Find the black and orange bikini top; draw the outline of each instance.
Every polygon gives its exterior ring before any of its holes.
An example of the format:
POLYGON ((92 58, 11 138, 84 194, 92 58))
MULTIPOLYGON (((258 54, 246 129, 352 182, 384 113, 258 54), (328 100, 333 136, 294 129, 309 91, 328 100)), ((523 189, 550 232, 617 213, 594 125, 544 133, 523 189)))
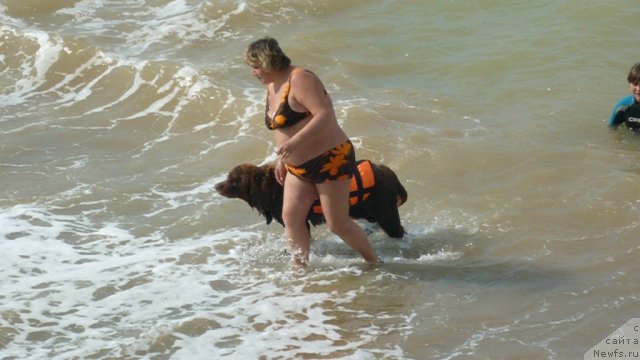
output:
POLYGON ((273 130, 280 128, 290 127, 306 118, 311 114, 308 112, 297 112, 291 108, 288 102, 288 97, 290 92, 292 72, 287 81, 281 101, 278 107, 271 118, 269 115, 269 104, 268 93, 267 96, 265 110, 265 124, 269 130, 273 130))

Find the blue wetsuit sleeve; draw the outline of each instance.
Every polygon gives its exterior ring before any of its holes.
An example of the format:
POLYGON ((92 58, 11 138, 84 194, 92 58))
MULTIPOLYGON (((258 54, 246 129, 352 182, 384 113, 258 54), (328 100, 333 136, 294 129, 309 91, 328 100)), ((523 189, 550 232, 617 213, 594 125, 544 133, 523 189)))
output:
POLYGON ((618 120, 618 113, 623 110, 632 105, 634 101, 634 96, 628 96, 618 101, 614 107, 608 123, 609 127, 614 127, 619 125, 625 120, 620 118, 618 120))

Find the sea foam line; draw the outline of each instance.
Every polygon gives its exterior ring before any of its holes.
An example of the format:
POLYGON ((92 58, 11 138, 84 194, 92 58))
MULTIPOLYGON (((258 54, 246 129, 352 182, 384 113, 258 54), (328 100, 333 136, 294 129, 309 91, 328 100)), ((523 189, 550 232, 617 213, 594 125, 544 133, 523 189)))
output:
MULTIPOLYGON (((31 58, 32 62, 31 66, 25 63, 22 64, 22 77, 15 83, 15 90, 11 94, 0 97, 0 106, 16 105, 23 102, 30 97, 34 95, 33 91, 46 82, 46 74, 54 63, 58 61, 60 52, 63 48, 62 42, 57 38, 52 38, 45 31, 30 30, 23 35, 38 44, 38 48, 31 58)), ((18 32, 13 28, 2 26, 0 29, 0 33, 8 32, 17 37, 19 36, 18 32)))

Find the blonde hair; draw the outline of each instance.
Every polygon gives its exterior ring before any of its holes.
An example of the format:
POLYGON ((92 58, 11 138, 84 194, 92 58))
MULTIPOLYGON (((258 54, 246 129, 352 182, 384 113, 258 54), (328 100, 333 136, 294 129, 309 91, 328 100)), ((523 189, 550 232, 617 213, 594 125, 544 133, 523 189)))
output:
POLYGON ((258 67, 267 72, 283 70, 290 66, 291 62, 290 58, 286 56, 275 39, 270 37, 265 37, 251 43, 247 49, 244 58, 245 63, 254 67, 258 67))

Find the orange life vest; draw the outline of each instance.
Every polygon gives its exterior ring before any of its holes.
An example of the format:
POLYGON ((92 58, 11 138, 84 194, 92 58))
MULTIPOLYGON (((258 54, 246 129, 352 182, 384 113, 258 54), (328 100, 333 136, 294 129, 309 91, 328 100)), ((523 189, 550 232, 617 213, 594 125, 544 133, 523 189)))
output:
MULTIPOLYGON (((357 163, 357 171, 352 175, 355 175, 351 178, 350 189, 350 197, 349 201, 351 207, 366 200, 369 196, 375 184, 375 179, 371 163, 367 160, 362 160, 357 163)), ((323 214, 322 208, 320 204, 320 200, 317 198, 312 206, 312 213, 319 215, 323 214)))

